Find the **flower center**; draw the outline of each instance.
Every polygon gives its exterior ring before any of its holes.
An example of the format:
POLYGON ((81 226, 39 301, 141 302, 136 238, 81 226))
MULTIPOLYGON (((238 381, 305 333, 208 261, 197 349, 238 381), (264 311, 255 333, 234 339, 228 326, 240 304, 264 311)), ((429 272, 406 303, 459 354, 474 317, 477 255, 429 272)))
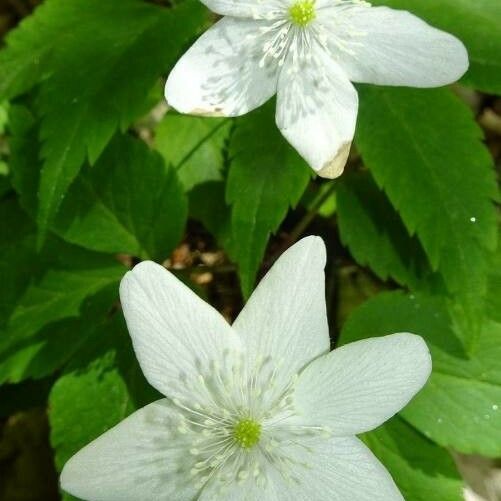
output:
POLYGON ((294 3, 289 9, 289 13, 291 21, 298 26, 303 27, 307 25, 315 19, 315 0, 301 0, 294 3))
POLYGON ((233 429, 233 437, 236 443, 241 447, 245 449, 248 449, 252 447, 259 441, 261 434, 261 425, 257 422, 251 419, 243 419, 236 423, 233 429))

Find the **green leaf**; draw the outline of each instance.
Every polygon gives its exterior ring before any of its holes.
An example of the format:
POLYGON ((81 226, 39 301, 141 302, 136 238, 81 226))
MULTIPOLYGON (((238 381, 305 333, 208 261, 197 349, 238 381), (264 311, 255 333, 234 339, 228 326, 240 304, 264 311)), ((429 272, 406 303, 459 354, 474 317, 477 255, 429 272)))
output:
POLYGON ((155 129, 155 147, 162 155, 167 163, 175 167, 180 180, 187 192, 195 186, 204 182, 221 180, 224 163, 223 147, 228 139, 232 123, 230 119, 220 118, 196 117, 185 115, 179 115, 167 114, 155 129))
POLYGON ((456 35, 467 47, 470 60, 470 69, 464 78, 465 82, 480 90, 501 95, 501 3, 497 0, 372 0, 372 4, 381 4, 410 11, 427 21, 436 27, 456 35))
POLYGON ((182 237, 187 217, 187 200, 175 172, 171 167, 167 167, 159 154, 150 150, 143 142, 127 137, 117 137, 110 144, 94 167, 86 169, 71 188, 58 216, 54 227, 57 233, 67 240, 94 250, 113 252, 123 252, 160 261, 166 259, 182 237))
POLYGON ((411 237, 402 222, 399 216, 382 191, 380 191, 368 173, 353 174, 347 174, 338 181, 337 190, 337 199, 338 221, 341 240, 350 250, 355 259, 362 265, 368 265, 383 281, 391 278, 404 285, 414 288, 418 288, 430 273, 429 264, 421 246, 415 236, 411 237))
MULTIPOLYGON (((174 9, 166 9, 137 0, 77 0, 70 2, 62 0, 47 0, 48 7, 39 9, 30 21, 21 25, 17 34, 12 36, 3 57, 7 61, 6 70, 21 74, 29 82, 6 84, 9 95, 22 92, 36 81, 42 80, 38 102, 42 122, 40 135, 43 143, 41 155, 44 161, 40 181, 38 219, 40 234, 44 235, 58 210, 63 198, 86 158, 94 163, 118 127, 125 128, 146 110, 149 92, 157 80, 175 60, 186 42, 195 35, 203 22, 205 15, 203 7, 196 2, 186 2, 174 9), (33 70, 33 58, 42 58, 45 74, 38 73, 38 80, 26 75, 33 70)), ((0 60, 0 73, 4 73, 0 60)))
MULTIPOLYGON (((0 261, 5 274, 1 275, 8 293, 3 296, 0 311, 2 315, 0 338, 0 356, 3 361, 28 345, 39 343, 42 338, 33 341, 34 336, 49 324, 65 319, 78 317, 86 299, 111 286, 117 288, 118 282, 126 269, 110 256, 87 251, 64 243, 57 239, 49 239, 42 253, 37 254, 35 247, 35 228, 14 201, 5 201, 0 206, 1 220, 6 237, 0 247, 0 261)), ((17 375, 23 368, 19 366, 14 368, 17 375)))
POLYGON ((34 237, 35 229, 32 222, 20 208, 15 199, 11 198, 0 201, 0 236, 0 275, 2 279, 2 292, 0 296, 0 329, 5 326, 17 303, 31 281, 37 277, 43 267, 43 260, 34 253, 34 237))
MULTIPOLYGON (((116 136, 93 167, 86 166, 71 187, 51 228, 65 240, 91 250, 114 253, 124 253, 159 260, 165 259, 177 244, 183 233, 187 216, 187 201, 173 168, 167 167, 159 154, 149 150, 145 143, 127 136, 116 136)), ((35 218, 37 202, 38 171, 37 132, 35 119, 26 107, 14 106, 12 112, 11 165, 14 185, 19 194, 24 208, 35 218)))
POLYGON ((0 135, 4 134, 5 132, 8 121, 9 115, 9 104, 6 100, 5 102, 0 102, 0 135))
POLYGON ((91 363, 86 369, 65 374, 55 383, 49 397, 51 433, 51 443, 55 451, 56 468, 60 471, 68 459, 80 449, 126 417, 134 408, 132 400, 123 377, 116 366, 114 351, 109 351, 91 363))
POLYGON ((488 283, 488 289, 486 297, 486 305, 489 317, 497 322, 501 323, 501 248, 500 246, 494 255, 490 267, 490 271, 488 283))
POLYGON ((357 143, 365 162, 370 169, 378 185, 384 189, 394 207, 398 210, 410 234, 416 233, 434 270, 438 269, 449 291, 459 297, 471 319, 479 298, 485 293, 489 254, 497 245, 497 227, 493 201, 498 195, 491 157, 482 142, 482 132, 474 121, 470 111, 446 89, 424 90, 366 87, 360 89, 361 99, 357 143))
POLYGON ((474 453, 495 457, 501 455, 501 367, 499 363, 501 356, 501 323, 486 322, 471 351, 471 355, 467 355, 457 330, 458 326, 444 299, 421 294, 407 295, 400 292, 380 294, 357 309, 345 324, 341 337, 342 344, 371 336, 379 336, 397 332, 412 332, 423 336, 431 351, 433 363, 433 373, 426 386, 399 415, 438 444, 465 453, 474 453))
POLYGON ((15 343, 19 343, 28 339, 49 323, 66 318, 78 316, 82 303, 86 298, 95 294, 107 286, 118 282, 124 273, 124 267, 110 257, 79 250, 80 249, 55 246, 49 250, 58 254, 52 263, 40 277, 32 282, 24 293, 12 314, 5 328, 0 341, 0 353, 9 348, 15 343))
POLYGON ((406 501, 463 501, 462 482, 453 460, 448 452, 427 439, 401 419, 396 417, 377 429, 363 436, 364 441, 387 468, 401 491, 406 501))
POLYGON ((230 246, 231 220, 230 208, 225 201, 225 194, 226 186, 223 181, 210 181, 196 186, 189 192, 189 209, 190 217, 201 222, 205 227, 216 239, 219 244, 223 247, 230 246))
POLYGON ((245 296, 249 296, 253 287, 257 270, 263 256, 270 233, 276 231, 288 212, 289 208, 298 202, 305 189, 310 178, 310 169, 280 134, 274 123, 272 104, 261 108, 238 120, 237 125, 230 141, 230 151, 231 163, 228 178, 226 195, 228 203, 232 205, 230 255, 238 263, 242 290, 245 296))
POLYGON ((5 382, 16 383, 26 380, 27 378, 38 379, 45 377, 64 367, 69 363, 77 366, 81 356, 81 352, 89 347, 102 344, 102 339, 109 334, 107 328, 109 314, 118 295, 118 284, 112 284, 98 293, 84 300, 81 305, 78 317, 64 319, 46 324, 28 339, 22 337, 18 340, 12 339, 7 348, 1 353, 0 374, 0 384, 5 382))

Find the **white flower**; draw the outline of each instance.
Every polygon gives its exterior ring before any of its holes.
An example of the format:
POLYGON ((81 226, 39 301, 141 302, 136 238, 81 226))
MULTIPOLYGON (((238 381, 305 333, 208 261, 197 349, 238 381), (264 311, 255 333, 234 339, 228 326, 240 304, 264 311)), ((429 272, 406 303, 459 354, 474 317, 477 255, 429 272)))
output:
POLYGON ((357 93, 350 81, 389 85, 424 87, 442 86, 460 78, 468 68, 468 56, 463 44, 453 36, 434 28, 407 12, 381 7, 371 7, 369 3, 358 0, 201 0, 214 12, 226 16, 206 32, 179 61, 169 76, 165 89, 167 102, 179 112, 199 115, 226 116, 242 115, 259 106, 277 93, 276 121, 281 132, 320 176, 334 178, 341 174, 347 159, 354 133, 358 104, 357 93))
POLYGON ((137 357, 148 381, 167 397, 142 408, 81 450, 67 462, 60 477, 63 489, 85 500, 184 501, 192 500, 315 501, 390 501, 403 499, 389 474, 355 435, 377 427, 403 407, 425 383, 432 367, 429 352, 422 338, 411 334, 398 334, 352 343, 330 352, 324 292, 325 247, 319 237, 307 237, 283 254, 264 279, 232 326, 212 308, 161 266, 145 261, 126 274, 120 288, 122 304, 137 357))

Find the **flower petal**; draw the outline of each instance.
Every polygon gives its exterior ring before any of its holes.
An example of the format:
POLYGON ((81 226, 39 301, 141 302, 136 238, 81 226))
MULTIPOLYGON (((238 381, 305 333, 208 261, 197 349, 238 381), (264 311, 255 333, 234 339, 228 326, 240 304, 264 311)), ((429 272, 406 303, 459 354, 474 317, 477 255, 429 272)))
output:
POLYGON ((272 19, 283 13, 284 9, 284 2, 281 0, 266 0, 266 2, 253 0, 201 0, 212 11, 223 16, 240 17, 254 19, 272 19))
POLYGON ((225 17, 203 34, 178 62, 168 77, 165 89, 165 95, 169 104, 179 112, 197 115, 222 116, 238 116, 260 106, 276 93, 277 72, 276 64, 259 65, 263 55, 263 46, 267 38, 265 30, 272 22, 225 17))
POLYGON ((328 38, 330 47, 339 63, 351 81, 384 85, 397 85, 427 88, 445 85, 457 81, 468 69, 468 54, 462 42, 453 36, 435 28, 408 12, 383 7, 355 6, 344 10, 333 8, 323 10, 319 21, 330 34, 328 38))
POLYGON ((240 345, 238 337, 221 315, 163 267, 150 261, 146 261, 139 264, 123 278, 120 287, 120 295, 124 313, 137 357, 144 373, 150 384, 165 395, 172 397, 185 397, 187 391, 191 394, 192 390, 183 388, 182 382, 188 377, 197 377, 202 370, 210 371, 211 363, 220 361, 228 349, 237 350, 240 345))
POLYGON ((321 47, 313 45, 311 51, 311 58, 297 61, 292 50, 290 51, 279 77, 278 85, 276 122, 283 135, 296 149, 316 172, 322 177, 333 178, 340 176, 347 161, 355 129, 358 106, 358 97, 356 91, 341 69, 321 47))
MULTIPOLYGON (((354 437, 338 437, 329 439, 317 439, 309 441, 305 447, 291 445, 285 450, 281 450, 282 462, 267 461, 261 464, 260 473, 256 478, 251 473, 246 479, 230 481, 224 484, 216 478, 204 487, 200 496, 200 501, 217 501, 223 499, 234 500, 293 501, 403 501, 403 498, 388 472, 364 444, 354 437)), ((297 436, 293 442, 297 445, 297 436)))
POLYGON ((313 359, 329 350, 329 334, 325 304, 324 269, 326 257, 324 242, 318 237, 306 237, 283 253, 259 284, 233 325, 245 346, 251 367, 259 365, 259 360, 265 357, 271 357, 274 364, 278 364, 276 387, 277 392, 290 383, 292 377, 313 359))
POLYGON ((402 333, 354 342, 337 349, 311 363, 300 376, 296 388, 296 404, 299 412, 313 422, 330 427, 334 436, 343 436, 361 433, 373 429, 388 419, 405 406, 427 381, 431 371, 431 358, 426 344, 422 338, 413 334, 402 333))
POLYGON ((403 501, 403 498, 390 475, 384 467, 361 441, 354 437, 344 437, 319 440, 315 445, 311 444, 312 454, 305 454, 305 449, 297 449, 297 470, 291 473, 296 479, 296 483, 279 481, 275 488, 277 492, 277 501, 287 501, 293 499, 297 501, 345 501, 349 500, 364 501, 403 501))
POLYGON ((175 427, 177 412, 175 408, 166 398, 153 403, 139 410, 102 435, 75 454, 64 466, 60 480, 62 488, 73 495, 86 500, 103 501, 135 501, 139 500, 152 501, 162 500, 183 501, 194 498, 199 488, 189 475, 191 464, 187 463, 187 452, 191 446, 192 437, 178 433, 175 427))

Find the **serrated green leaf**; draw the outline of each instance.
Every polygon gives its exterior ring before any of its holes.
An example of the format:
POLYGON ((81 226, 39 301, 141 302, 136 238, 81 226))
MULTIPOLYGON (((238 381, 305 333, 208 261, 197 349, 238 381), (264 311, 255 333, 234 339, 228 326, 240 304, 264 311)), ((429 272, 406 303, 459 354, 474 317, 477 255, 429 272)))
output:
POLYGON ((497 227, 493 201, 498 195, 491 157, 482 142, 482 133, 466 106, 446 89, 425 90, 380 88, 363 86, 360 90, 361 100, 357 140, 357 144, 378 185, 383 188, 411 234, 416 233, 433 268, 440 272, 449 291, 456 296, 467 312, 467 321, 472 327, 479 317, 479 300, 485 292, 489 254, 497 245, 497 227))
MULTIPOLYGON (((137 0, 79 0, 68 2, 61 0, 48 0, 49 8, 38 9, 31 22, 23 24, 18 35, 12 36, 3 58, 10 62, 17 60, 19 67, 34 66, 31 57, 25 57, 30 48, 37 55, 43 50, 43 59, 49 76, 42 81, 38 103, 42 124, 40 133, 43 144, 41 155, 44 160, 40 181, 38 219, 40 234, 44 235, 58 210, 65 194, 87 156, 92 163, 97 159, 118 127, 124 128, 145 111, 149 92, 157 80, 175 60, 185 43, 196 34, 205 17, 203 7, 196 2, 186 2, 174 9, 166 9, 137 0)), ((26 85, 19 85, 16 89, 20 92, 26 89, 26 85)))
POLYGON ((490 271, 488 283, 488 288, 486 298, 486 306, 489 317, 497 322, 501 323, 501 246, 493 256, 490 266, 490 271))
POLYGON ((43 268, 43 259, 34 259, 34 225, 20 208, 15 199, 7 199, 0 202, 0 240, 0 273, 3 289, 0 295, 0 329, 4 327, 7 322, 20 298, 31 281, 37 278, 43 268))
POLYGON ((5 133, 6 127, 6 126, 8 122, 9 108, 9 103, 6 101, 2 102, 0 102, 0 135, 5 133))
POLYGON ((83 250, 55 239, 49 239, 42 253, 37 254, 35 247, 36 234, 34 227, 13 201, 6 201, 0 205, 1 221, 7 231, 0 247, 0 260, 5 271, 5 285, 9 290, 3 298, 1 311, 4 316, 1 326, 0 341, 0 358, 4 361, 14 353, 30 344, 34 336, 46 326, 54 322, 73 317, 78 317, 85 300, 112 285, 116 287, 125 270, 113 257, 83 250))
POLYGON ((403 495, 406 501, 463 501, 462 491, 463 485, 455 464, 448 451, 431 442, 397 416, 377 429, 362 436, 365 442, 382 462, 389 471, 403 495))
POLYGON ((223 181, 212 181, 197 185, 189 192, 189 209, 190 217, 201 222, 205 227, 216 239, 221 246, 225 247, 229 245, 229 241, 231 230, 231 219, 230 208, 225 201, 225 194, 226 186, 223 181))
POLYGON ((422 294, 406 295, 400 292, 382 293, 370 300, 355 311, 346 323, 341 334, 341 340, 343 344, 370 336, 379 336, 397 332, 411 332, 423 336, 431 351, 433 363, 433 373, 425 387, 400 414, 407 421, 438 444, 466 453, 475 453, 495 457, 501 455, 501 367, 499 363, 501 356, 501 324, 486 321, 468 356, 457 332, 458 327, 443 298, 429 296, 422 294))
POLYGON ((232 205, 231 226, 231 239, 229 250, 231 257, 238 263, 242 290, 245 296, 249 296, 254 284, 256 273, 265 250, 270 233, 276 231, 291 206, 297 204, 309 181, 311 170, 280 134, 274 123, 273 106, 267 105, 238 120, 235 130, 230 141, 230 151, 231 163, 228 178, 226 195, 228 203, 232 205))
POLYGON ((127 137, 117 137, 110 144, 94 167, 86 169, 70 190, 54 225, 56 232, 68 241, 73 242, 91 249, 112 252, 124 252, 160 261, 166 259, 182 237, 187 217, 187 200, 182 187, 173 168, 167 167, 159 154, 150 150, 143 142, 127 137))
POLYGON ((358 263, 369 266, 383 281, 391 277, 401 284, 414 288, 421 286, 430 273, 430 268, 422 248, 417 238, 409 235, 399 216, 382 191, 380 191, 368 173, 353 174, 347 174, 340 179, 337 186, 337 197, 338 221, 341 240, 348 247, 358 263))
MULTIPOLYGON (((143 142, 127 136, 117 136, 108 146, 103 154, 93 167, 86 166, 71 187, 51 228, 56 233, 67 241, 95 251, 129 254, 159 260, 166 259, 181 237, 187 219, 187 201, 173 168, 166 166, 161 156, 150 150, 143 142)), ((35 119, 26 107, 14 106, 12 116, 11 159, 13 182, 24 208, 35 218, 37 202, 38 169, 37 129, 35 119)))
POLYGON ((468 50, 470 61, 470 69, 464 78, 465 82, 480 90, 501 95, 501 3, 497 0, 373 0, 370 3, 390 6, 396 8, 408 10, 437 27, 453 34, 463 41, 468 50))
POLYGON ((168 164, 172 165, 177 171, 178 176, 186 191, 190 190, 195 186, 205 182, 221 180, 224 163, 223 148, 228 138, 232 122, 228 119, 222 118, 192 117, 194 116, 167 114, 155 129, 155 147, 162 155, 168 164))
POLYGON ((26 380, 27 378, 38 379, 48 376, 70 363, 78 367, 82 356, 81 351, 91 346, 102 344, 102 338, 108 334, 105 326, 108 322, 108 316, 118 295, 118 287, 116 283, 105 288, 97 294, 85 299, 82 303, 78 317, 70 318, 48 323, 28 339, 21 338, 18 343, 13 339, 8 348, 1 354, 0 369, 0 385, 6 382, 17 383, 26 380))
POLYGON ((56 467, 60 471, 65 463, 73 454, 130 414, 134 407, 125 382, 116 365, 114 351, 109 351, 90 364, 86 370, 71 372, 64 375, 55 383, 49 398, 51 433, 51 443, 55 450, 56 467))

